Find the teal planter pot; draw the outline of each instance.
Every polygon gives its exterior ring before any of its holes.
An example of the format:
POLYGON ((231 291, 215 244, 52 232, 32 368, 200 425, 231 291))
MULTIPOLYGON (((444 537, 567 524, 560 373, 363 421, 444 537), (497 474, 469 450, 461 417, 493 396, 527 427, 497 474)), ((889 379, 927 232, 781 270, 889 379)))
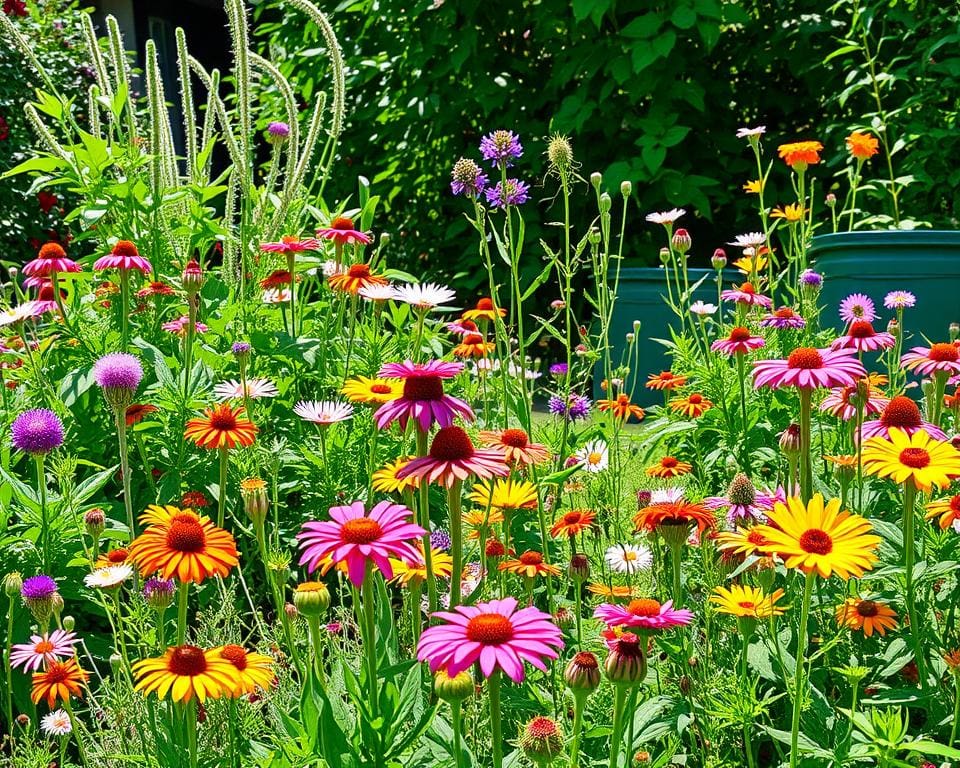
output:
POLYGON ((822 325, 841 329, 843 325, 838 316, 839 302, 848 295, 857 292, 866 294, 875 302, 880 320, 874 325, 882 331, 894 312, 883 308, 883 297, 891 290, 905 290, 915 294, 917 301, 915 308, 905 310, 904 324, 907 334, 913 334, 907 343, 924 344, 923 337, 935 342, 948 340, 948 324, 960 321, 960 231, 915 230, 911 231, 870 231, 821 235, 814 237, 809 253, 813 268, 825 276, 820 300, 822 325))
MULTIPOLYGON (((613 363, 615 367, 626 353, 626 333, 633 332, 633 321, 639 320, 641 325, 636 342, 639 346, 639 370, 633 372, 637 382, 633 402, 646 406, 663 402, 663 394, 644 388, 647 374, 669 369, 670 361, 664 346, 653 339, 671 339, 670 328, 679 329, 680 321, 663 298, 667 293, 665 270, 657 268, 622 268, 620 274, 620 282, 609 333, 613 363)), ((714 270, 704 269, 688 269, 688 277, 691 286, 706 278, 693 294, 691 299, 717 304, 717 290, 714 270)), ((602 368, 598 366, 594 378, 594 398, 605 397, 599 388, 603 377, 602 368)))

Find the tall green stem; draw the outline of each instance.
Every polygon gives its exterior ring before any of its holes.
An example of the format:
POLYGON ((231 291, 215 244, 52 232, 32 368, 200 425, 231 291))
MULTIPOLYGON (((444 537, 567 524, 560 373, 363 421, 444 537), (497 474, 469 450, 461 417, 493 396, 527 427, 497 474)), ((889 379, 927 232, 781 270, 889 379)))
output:
POLYGON ((362 603, 364 636, 363 641, 367 670, 367 679, 370 701, 370 706, 373 719, 377 718, 379 710, 379 701, 377 679, 377 661, 374 595, 373 589, 374 573, 371 561, 368 561, 362 587, 362 603))
MULTIPOLYGON (((448 488, 448 505, 450 529, 452 565, 450 602, 449 606, 451 610, 461 604, 461 590, 463 563, 462 521, 461 500, 461 494, 462 482, 457 480, 448 488)), ((429 535, 425 544, 425 548, 430 548, 429 535)))
POLYGON ((189 582, 183 582, 179 585, 178 604, 177 646, 184 643, 186 635, 189 592, 189 582))
POLYGON ((619 684, 615 686, 614 710, 613 717, 613 730, 610 745, 610 755, 609 768, 618 768, 619 758, 623 739, 624 721, 624 714, 627 691, 627 686, 619 684))
POLYGON ((503 745, 500 698, 501 673, 499 669, 495 669, 488 679, 489 706, 493 759, 493 768, 502 768, 503 762, 503 745))
MULTIPOLYGON (((124 502, 130 539, 135 538, 136 534, 131 491, 131 482, 128 445, 127 441, 125 408, 118 408, 115 412, 116 429, 117 429, 121 467, 121 476, 123 488, 124 502)), ((149 474, 149 469, 145 467, 145 471, 149 474)))
POLYGON ((463 763, 462 748, 462 726, 461 722, 462 708, 462 702, 458 700, 450 701, 451 711, 451 716, 454 740, 453 746, 456 768, 462 768, 463 763))
POLYGON ((229 453, 227 448, 223 447, 219 449, 219 471, 218 490, 219 494, 218 509, 218 526, 222 528, 224 526, 226 505, 228 464, 229 453))
POLYGON ((916 489, 911 482, 907 481, 904 485, 903 512, 902 522, 904 546, 905 592, 906 604, 914 655, 922 688, 926 689, 927 685, 924 653, 921 633, 923 629, 918 622, 914 584, 915 546, 915 513, 916 489))
POLYGON ((578 691, 574 693, 574 715, 572 729, 572 738, 570 746, 570 768, 579 768, 579 760, 580 744, 582 733, 583 712, 585 707, 587 697, 584 692, 578 691))
POLYGON ((129 270, 120 268, 121 307, 120 305, 121 327, 121 351, 125 352, 128 350, 129 332, 129 270))
POLYGON ((35 454, 36 479, 40 505, 41 529, 41 560, 44 573, 50 574, 50 549, 49 526, 47 505, 45 471, 45 454, 35 454))
POLYGON ((812 570, 805 578, 798 637, 793 690, 793 707, 791 727, 791 739, 790 768, 796 768, 799 760, 799 735, 800 717, 803 706, 804 696, 804 670, 806 650, 808 641, 807 630, 812 590, 815 574, 812 570))
MULTIPOLYGON (((422 480, 418 489, 419 498, 418 507, 419 523, 425 532, 422 538, 428 594, 428 606, 431 613, 437 610, 437 594, 436 579, 432 565, 432 549, 430 541, 429 484, 422 480)), ((416 451, 418 457, 426 456, 428 450, 427 444, 428 434, 416 428, 416 451)))
POLYGON ((812 498, 812 452, 811 439, 812 407, 812 389, 802 388, 798 390, 800 402, 800 446, 801 450, 800 465, 800 481, 801 497, 805 505, 812 498))

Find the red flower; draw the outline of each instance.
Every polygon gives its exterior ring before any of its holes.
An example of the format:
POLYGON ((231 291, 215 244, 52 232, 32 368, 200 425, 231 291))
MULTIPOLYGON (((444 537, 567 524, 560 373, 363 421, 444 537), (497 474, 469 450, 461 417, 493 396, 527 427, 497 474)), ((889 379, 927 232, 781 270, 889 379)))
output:
POLYGON ((5 140, 9 137, 9 127, 7 121, 0 115, 0 141, 5 140))
POLYGON ((58 199, 56 195, 45 190, 41 190, 37 195, 38 203, 44 214, 48 214, 58 202, 58 199))
MULTIPOLYGON (((4 0, 3 5, 3 12, 11 16, 25 17, 29 14, 26 8, 25 0, 4 0)), ((0 132, 0 139, 4 139, 7 137, 0 132)))

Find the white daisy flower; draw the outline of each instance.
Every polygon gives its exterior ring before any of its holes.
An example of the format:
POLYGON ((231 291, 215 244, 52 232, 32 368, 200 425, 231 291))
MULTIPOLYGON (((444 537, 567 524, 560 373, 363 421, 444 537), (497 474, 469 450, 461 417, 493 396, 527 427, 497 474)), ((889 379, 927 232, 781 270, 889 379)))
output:
POLYGON ((133 575, 133 567, 128 564, 124 563, 120 564, 99 568, 84 577, 84 581, 85 585, 92 588, 109 589, 117 587, 133 575))
POLYGON ((321 426, 326 426, 353 418, 353 406, 347 403, 332 401, 299 401, 293 409, 295 414, 306 420, 321 426))
POLYGON ((42 303, 37 301, 27 301, 23 303, 0 312, 0 327, 19 323, 29 318, 39 316, 43 310, 42 303))
POLYGON ((580 461, 584 470, 588 472, 595 473, 601 472, 607 468, 609 463, 608 446, 603 440, 598 439, 589 442, 575 452, 574 456, 580 461))
POLYGON ((431 283, 415 283, 396 286, 394 290, 395 299, 408 304, 422 310, 428 310, 453 301, 456 296, 455 291, 447 287, 431 283))
POLYGON ((737 235, 733 241, 726 244, 744 249, 751 248, 756 248, 765 245, 766 241, 766 236, 761 232, 751 232, 743 234, 737 235))
POLYGON ((706 316, 711 315, 717 312, 718 307, 711 303, 707 303, 701 300, 699 300, 690 305, 689 311, 693 314, 700 316, 706 316))
POLYGON ((266 304, 277 304, 290 302, 291 298, 291 290, 287 288, 276 289, 278 288, 270 288, 263 291, 262 296, 262 302, 266 304))
MULTIPOLYGON (((253 378, 246 381, 246 396, 250 399, 255 399, 267 397, 276 397, 279 393, 275 385, 267 379, 253 378)), ((239 381, 231 379, 227 381, 219 383, 214 386, 214 393, 219 402, 244 399, 243 384, 239 381)))
POLYGON ((743 127, 737 130, 736 134, 736 138, 748 138, 754 136, 760 136, 766 133, 766 127, 761 125, 754 128, 743 127))
POLYGON ((68 713, 63 709, 57 709, 42 717, 41 722, 41 730, 48 736, 64 736, 69 735, 72 731, 72 724, 68 713))
POLYGON ((618 544, 607 549, 604 556, 607 566, 613 571, 619 573, 633 574, 649 569, 652 564, 652 553, 650 549, 642 545, 626 544, 618 544))
POLYGON ((394 285, 372 284, 359 288, 359 296, 370 301, 379 302, 396 299, 396 291, 394 285))
POLYGON ((685 209, 675 208, 670 211, 649 213, 646 217, 646 221, 657 224, 668 225, 674 223, 686 213, 685 209))

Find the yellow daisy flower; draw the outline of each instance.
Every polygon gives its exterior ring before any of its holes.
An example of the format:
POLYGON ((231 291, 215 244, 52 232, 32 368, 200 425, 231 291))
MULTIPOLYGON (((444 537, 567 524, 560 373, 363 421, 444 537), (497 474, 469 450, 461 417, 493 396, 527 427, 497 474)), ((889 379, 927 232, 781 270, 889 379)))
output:
POLYGON ((908 482, 919 491, 930 492, 933 486, 944 488, 950 484, 953 477, 960 476, 960 453, 948 442, 934 440, 923 428, 910 435, 898 428, 892 426, 889 430, 889 440, 879 436, 872 437, 865 441, 862 451, 863 468, 867 473, 889 478, 899 484, 908 482))

